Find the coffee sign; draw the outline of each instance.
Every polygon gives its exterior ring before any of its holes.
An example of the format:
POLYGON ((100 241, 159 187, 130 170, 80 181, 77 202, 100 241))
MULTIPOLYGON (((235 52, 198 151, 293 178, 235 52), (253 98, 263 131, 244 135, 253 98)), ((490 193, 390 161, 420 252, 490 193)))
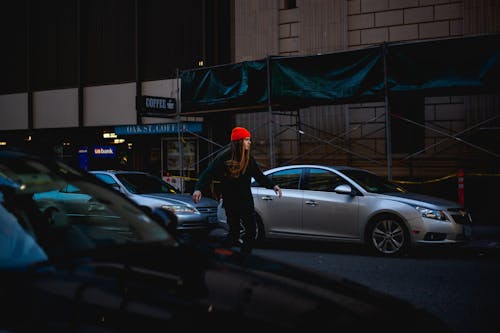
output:
POLYGON ((173 98, 160 97, 152 96, 136 96, 136 107, 139 112, 144 116, 166 116, 166 115, 170 116, 176 113, 176 100, 173 98))

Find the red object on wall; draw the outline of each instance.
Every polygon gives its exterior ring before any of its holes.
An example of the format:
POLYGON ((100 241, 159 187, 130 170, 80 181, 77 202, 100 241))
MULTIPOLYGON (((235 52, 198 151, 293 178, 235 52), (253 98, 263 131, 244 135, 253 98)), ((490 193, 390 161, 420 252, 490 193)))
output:
POLYGON ((463 206, 464 204, 464 176, 463 169, 459 169, 457 174, 458 184, 458 200, 459 204, 463 206))

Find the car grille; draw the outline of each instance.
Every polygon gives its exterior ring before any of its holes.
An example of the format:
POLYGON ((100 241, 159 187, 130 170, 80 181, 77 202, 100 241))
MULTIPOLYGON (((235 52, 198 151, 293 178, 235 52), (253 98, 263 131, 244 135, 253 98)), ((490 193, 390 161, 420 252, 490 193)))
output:
POLYGON ((201 213, 205 215, 212 215, 217 214, 217 207, 197 207, 197 210, 201 213))
POLYGON ((449 209, 451 217, 452 217, 455 222, 455 223, 463 225, 472 223, 472 221, 471 217, 469 213, 465 211, 457 209, 449 209))
POLYGON ((197 207, 197 209, 201 214, 204 218, 202 220, 194 221, 184 221, 179 225, 179 229, 185 229, 183 230, 191 229, 210 228, 214 226, 214 224, 217 220, 217 207, 197 207))

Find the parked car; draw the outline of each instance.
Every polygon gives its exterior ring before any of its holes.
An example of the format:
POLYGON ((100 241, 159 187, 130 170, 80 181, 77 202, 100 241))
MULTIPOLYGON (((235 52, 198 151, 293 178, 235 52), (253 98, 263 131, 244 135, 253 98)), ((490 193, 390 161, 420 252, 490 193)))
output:
POLYGON ((217 226, 218 222, 217 215, 217 210, 218 202, 211 198, 205 197, 196 204, 193 201, 191 194, 182 193, 176 188, 160 178, 149 173, 136 171, 113 171, 95 170, 90 172, 102 181, 128 196, 139 205, 147 209, 152 210, 156 208, 172 211, 177 215, 178 223, 177 229, 180 231, 205 230, 209 231, 217 226))
MULTIPOLYGON (((357 168, 340 166, 302 165, 291 165, 271 169, 263 172, 282 188, 283 192, 282 198, 278 199, 273 191, 259 186, 257 182, 253 181, 252 189, 257 217, 257 239, 272 238, 280 238, 358 243, 366 244, 375 253, 383 255, 394 255, 403 253, 411 247, 417 245, 446 244, 455 244, 467 242, 471 237, 471 215, 457 203, 447 200, 426 195, 408 192, 400 186, 390 182, 371 172, 357 168)), ((225 215, 220 202, 218 215, 221 221, 225 222, 225 215)))
POLYGON ((403 326, 406 332, 450 332, 449 328, 439 319, 420 308, 398 299, 344 279, 325 275, 254 255, 243 257, 238 253, 209 244, 187 244, 178 242, 164 227, 168 219, 175 219, 176 215, 167 210, 162 220, 148 212, 126 196, 112 189, 85 172, 70 167, 63 162, 10 151, 2 150, 0 156, 0 305, 1 311, 0 332, 31 332, 40 330, 50 332, 195 332, 206 331, 229 332, 253 332, 264 329, 276 332, 300 332, 317 326, 330 331, 359 331, 382 326, 386 332, 400 332, 403 326), (34 196, 71 186, 98 204, 99 215, 92 209, 87 213, 86 200, 61 201, 59 212, 47 220, 34 196), (81 214, 66 213, 65 206, 72 213, 76 203, 82 203, 81 214))

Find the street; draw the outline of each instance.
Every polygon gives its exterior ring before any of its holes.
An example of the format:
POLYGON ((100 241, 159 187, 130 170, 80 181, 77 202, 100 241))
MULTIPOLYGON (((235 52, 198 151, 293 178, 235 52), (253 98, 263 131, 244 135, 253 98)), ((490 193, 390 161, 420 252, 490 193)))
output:
POLYGON ((500 252, 496 242, 480 239, 468 247, 438 248, 418 248, 403 257, 391 258, 384 258, 371 255, 358 246, 344 246, 306 242, 284 241, 267 241, 254 250, 255 254, 300 266, 331 275, 340 276, 408 301, 431 312, 439 317, 457 333, 474 332, 487 332, 500 325, 500 318, 497 313, 499 303, 500 287, 498 282, 500 277, 500 252))

